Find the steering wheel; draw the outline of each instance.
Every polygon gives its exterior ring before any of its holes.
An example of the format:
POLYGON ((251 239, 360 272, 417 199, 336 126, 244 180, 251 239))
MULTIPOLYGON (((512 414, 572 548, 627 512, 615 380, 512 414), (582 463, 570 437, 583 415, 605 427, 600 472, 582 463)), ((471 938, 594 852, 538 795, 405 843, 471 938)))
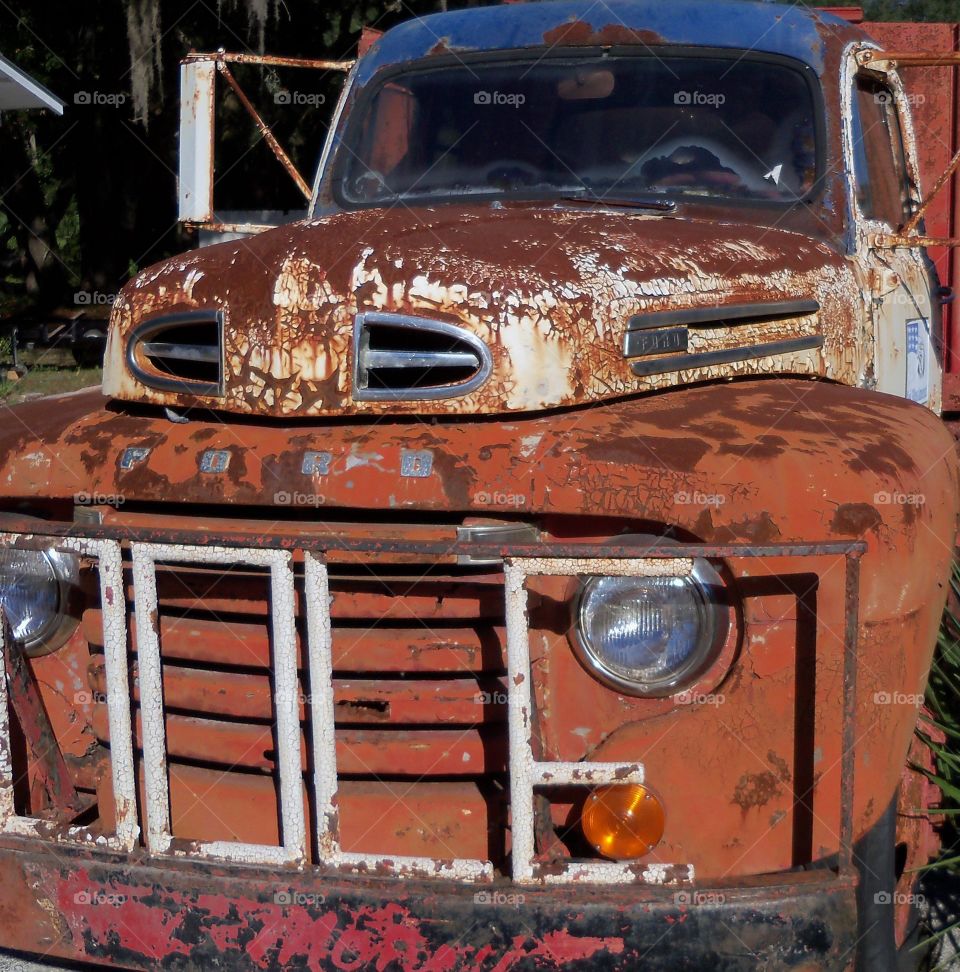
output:
POLYGON ((726 172, 719 170, 701 169, 682 172, 662 177, 656 180, 656 184, 667 187, 677 187, 689 185, 720 189, 727 188, 731 189, 745 187, 743 177, 735 171, 726 172))
POLYGON ((503 158, 495 161, 488 166, 484 177, 487 183, 496 184, 505 182, 529 185, 542 181, 543 173, 531 164, 518 159, 511 159, 503 158))
POLYGON ((383 174, 377 170, 369 169, 355 178, 353 182, 354 195, 361 199, 375 199, 391 193, 392 191, 383 174))

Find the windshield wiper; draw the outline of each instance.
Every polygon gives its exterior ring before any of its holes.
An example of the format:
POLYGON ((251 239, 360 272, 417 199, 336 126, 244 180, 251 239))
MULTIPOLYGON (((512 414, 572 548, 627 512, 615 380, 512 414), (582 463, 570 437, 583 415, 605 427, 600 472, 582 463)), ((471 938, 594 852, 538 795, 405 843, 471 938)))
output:
POLYGON ((586 191, 582 193, 572 193, 561 196, 561 200, 584 203, 594 205, 603 205, 615 207, 634 208, 670 213, 676 212, 678 207, 675 201, 667 199, 648 197, 614 197, 602 196, 586 191))

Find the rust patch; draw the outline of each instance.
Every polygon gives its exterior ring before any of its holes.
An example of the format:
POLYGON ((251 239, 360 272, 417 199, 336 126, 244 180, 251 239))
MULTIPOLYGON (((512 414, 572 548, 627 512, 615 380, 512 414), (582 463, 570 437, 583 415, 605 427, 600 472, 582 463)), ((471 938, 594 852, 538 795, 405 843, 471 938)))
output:
POLYGON ((846 536, 860 537, 879 526, 883 523, 883 518, 874 506, 866 503, 845 503, 838 507, 831 523, 831 528, 835 533, 846 536))
POLYGON ((776 775, 770 771, 757 774, 744 774, 737 782, 732 800, 745 813, 754 807, 760 807, 765 805, 773 798, 781 795, 780 781, 776 775))
POLYGON ((450 41, 449 37, 440 37, 430 50, 428 52, 428 56, 438 56, 452 53, 453 50, 450 46, 450 41))
POLYGON ((731 524, 726 527, 716 529, 714 539, 720 542, 748 541, 759 544, 772 542, 780 539, 781 533, 779 528, 768 512, 764 511, 756 515, 731 524))
POLYGON ((787 441, 781 435, 766 434, 758 436, 754 443, 744 444, 724 443, 718 448, 718 453, 722 455, 727 454, 738 456, 751 456, 758 458, 773 459, 784 453, 788 445, 787 441))
POLYGON ((875 445, 851 449, 855 458, 850 461, 849 465, 852 470, 858 472, 869 471, 882 476, 897 477, 916 468, 914 458, 907 449, 895 443, 875 445))
POLYGON ((655 45, 664 43, 663 37, 654 31, 647 29, 630 28, 622 24, 612 23, 597 29, 585 21, 573 20, 548 30, 544 35, 544 43, 548 46, 604 46, 627 45, 655 45))
POLYGON ((708 442, 697 439, 675 437, 671 438, 646 436, 641 439, 635 436, 587 442, 582 453, 595 461, 611 463, 656 463, 666 469, 684 472, 692 472, 710 448, 708 442))
POLYGON ((791 773, 786 760, 778 756, 775 751, 769 750, 767 756, 768 761, 771 763, 779 779, 784 782, 789 782, 791 779, 791 773))

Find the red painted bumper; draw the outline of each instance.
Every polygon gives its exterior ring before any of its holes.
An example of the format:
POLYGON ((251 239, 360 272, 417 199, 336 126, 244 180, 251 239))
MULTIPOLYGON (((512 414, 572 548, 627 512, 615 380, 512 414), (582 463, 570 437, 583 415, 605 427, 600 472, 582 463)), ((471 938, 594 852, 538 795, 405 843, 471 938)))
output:
POLYGON ((314 877, 242 867, 225 868, 182 862, 161 868, 26 840, 7 839, 0 850, 0 947, 130 969, 303 969, 504 970, 516 968, 665 969, 844 969, 852 959, 857 927, 854 882, 823 871, 755 879, 754 883, 694 890, 572 887, 548 890, 454 885, 447 882, 404 882, 375 878, 314 877))

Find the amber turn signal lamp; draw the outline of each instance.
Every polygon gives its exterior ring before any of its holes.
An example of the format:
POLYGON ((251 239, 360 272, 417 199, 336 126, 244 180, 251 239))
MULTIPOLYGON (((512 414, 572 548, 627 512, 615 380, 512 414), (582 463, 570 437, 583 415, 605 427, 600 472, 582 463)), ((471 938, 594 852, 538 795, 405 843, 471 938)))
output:
POLYGON ((597 787, 587 798, 581 815, 581 825, 585 836, 591 845, 603 856, 619 860, 635 859, 647 854, 658 844, 663 835, 665 824, 664 808, 659 799, 642 784, 613 784, 597 787))

